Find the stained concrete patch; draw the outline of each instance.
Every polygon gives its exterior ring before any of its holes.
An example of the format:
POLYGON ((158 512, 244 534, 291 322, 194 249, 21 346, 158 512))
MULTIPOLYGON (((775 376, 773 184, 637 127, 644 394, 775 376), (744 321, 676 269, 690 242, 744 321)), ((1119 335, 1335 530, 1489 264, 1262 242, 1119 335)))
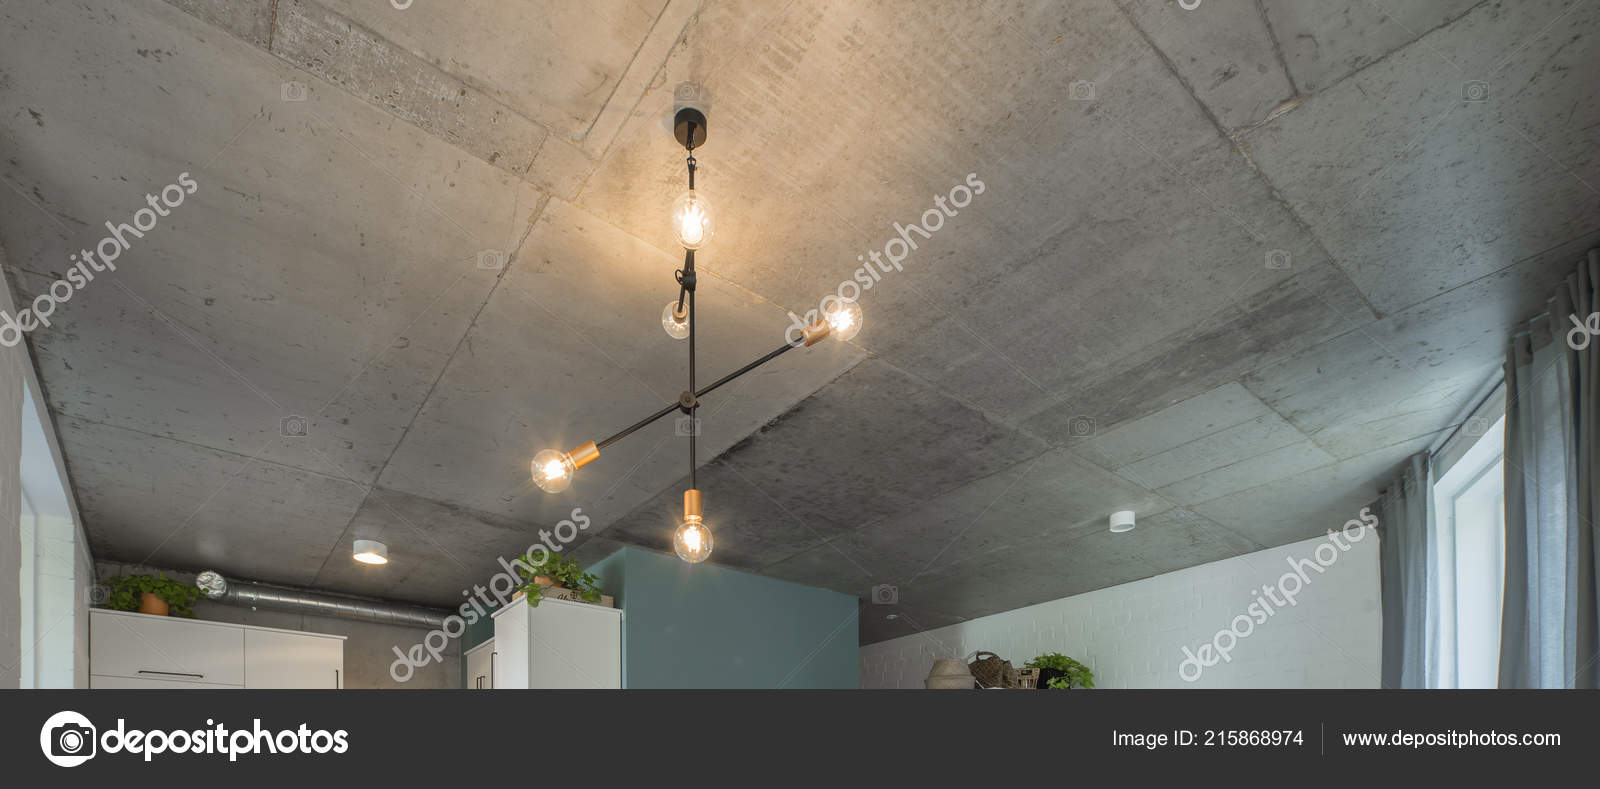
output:
MULTIPOLYGON (((501 169, 520 176, 527 172, 548 132, 542 126, 509 109, 441 68, 309 0, 286 0, 278 4, 272 46, 275 55, 431 133, 501 169)), ((383 6, 379 14, 394 11, 383 6)))
POLYGON ((1241 128, 1265 119, 1273 109, 1296 94, 1275 50, 1272 35, 1255 4, 1218 2, 1192 9, 1157 0, 1117 0, 1132 19, 1166 57, 1193 92, 1227 130, 1241 128))
MULTIPOLYGON (((638 95, 641 85, 624 90, 617 84, 667 3, 663 0, 603 0, 578 4, 560 3, 501 2, 483 6, 465 6, 455 3, 413 2, 403 10, 364 0, 279 0, 279 39, 295 38, 293 17, 315 19, 329 16, 322 7, 372 32, 346 44, 351 47, 393 47, 407 52, 555 132, 559 138, 580 143, 614 93, 622 89, 622 100, 638 95)), ((390 67, 374 60, 375 72, 390 80, 390 67)))
POLYGON ((1315 93, 1348 75, 1417 40, 1434 29, 1457 19, 1481 4, 1483 0, 1427 0, 1393 3, 1331 3, 1318 0, 1264 0, 1261 4, 1269 20, 1295 81, 1303 93, 1315 93))

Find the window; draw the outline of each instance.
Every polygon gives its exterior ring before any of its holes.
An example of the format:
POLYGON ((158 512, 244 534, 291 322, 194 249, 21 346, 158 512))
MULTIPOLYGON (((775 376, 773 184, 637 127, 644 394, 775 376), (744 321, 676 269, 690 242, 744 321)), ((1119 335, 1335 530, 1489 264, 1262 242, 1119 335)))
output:
POLYGON ((1439 591, 1435 616, 1439 687, 1450 688, 1493 688, 1497 686, 1504 568, 1504 500, 1503 489, 1504 419, 1501 415, 1445 472, 1434 487, 1435 523, 1434 558, 1439 591))
POLYGON ((78 547, 77 528, 30 382, 23 387, 20 475, 21 489, 19 606, 21 661, 19 665, 19 686, 23 688, 72 688, 76 683, 79 633, 84 623, 77 612, 83 598, 76 581, 78 576, 88 577, 88 558, 78 547))

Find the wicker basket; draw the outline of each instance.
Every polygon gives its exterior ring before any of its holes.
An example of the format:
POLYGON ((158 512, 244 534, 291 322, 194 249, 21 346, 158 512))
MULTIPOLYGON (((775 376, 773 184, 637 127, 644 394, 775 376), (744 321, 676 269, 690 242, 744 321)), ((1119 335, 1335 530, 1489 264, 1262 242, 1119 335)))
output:
POLYGON ((1016 669, 1016 683, 1013 687, 1017 689, 1037 689, 1040 669, 1034 668, 1025 668, 1016 669))
POLYGON ((1016 673, 1010 662, 1001 658, 995 653, 980 650, 974 653, 974 657, 969 664, 970 671, 981 687, 987 689, 1006 688, 1015 687, 1016 673))

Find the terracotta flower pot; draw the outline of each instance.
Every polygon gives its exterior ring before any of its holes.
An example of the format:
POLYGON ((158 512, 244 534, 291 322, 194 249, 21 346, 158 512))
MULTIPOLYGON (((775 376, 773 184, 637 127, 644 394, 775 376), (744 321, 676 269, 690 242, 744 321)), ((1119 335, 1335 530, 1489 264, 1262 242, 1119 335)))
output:
POLYGON ((139 610, 141 613, 161 616, 165 616, 169 615, 169 604, 153 593, 146 592, 141 595, 141 602, 139 610))

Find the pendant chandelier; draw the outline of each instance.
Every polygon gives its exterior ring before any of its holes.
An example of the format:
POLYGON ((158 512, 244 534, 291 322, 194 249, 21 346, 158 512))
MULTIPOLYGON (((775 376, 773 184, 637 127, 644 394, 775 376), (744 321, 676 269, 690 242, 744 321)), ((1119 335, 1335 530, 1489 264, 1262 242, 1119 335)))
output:
POLYGON ((707 385, 697 389, 696 366, 695 252, 711 240, 715 227, 711 204, 695 190, 696 160, 693 152, 706 140, 706 117, 701 110, 689 105, 676 109, 673 134, 686 151, 688 190, 672 203, 671 218, 676 238, 685 249, 684 266, 674 274, 680 293, 662 310, 661 323, 669 337, 688 341, 688 388, 681 393, 678 400, 603 440, 586 442, 566 452, 546 448, 535 455, 530 465, 533 482, 548 493, 567 490, 577 470, 598 458, 604 448, 677 411, 690 417, 689 446, 689 488, 684 491, 683 517, 673 536, 674 551, 685 561, 698 564, 710 556, 714 538, 703 516, 702 497, 696 482, 696 437, 699 431, 697 412, 701 397, 794 348, 810 346, 831 335, 843 341, 856 336, 863 321, 859 304, 842 301, 796 339, 707 385))

